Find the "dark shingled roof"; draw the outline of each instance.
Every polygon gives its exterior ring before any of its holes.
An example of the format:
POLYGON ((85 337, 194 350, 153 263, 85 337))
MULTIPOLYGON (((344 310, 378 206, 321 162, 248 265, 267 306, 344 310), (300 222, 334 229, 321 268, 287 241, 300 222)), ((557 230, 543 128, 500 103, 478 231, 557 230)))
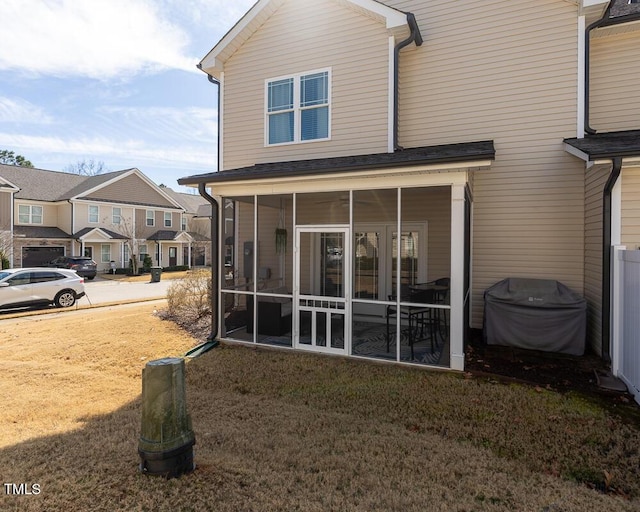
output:
POLYGON ((148 237, 148 240, 166 241, 170 241, 175 239, 178 234, 178 231, 166 230, 159 230, 152 235, 148 237))
POLYGON ((119 233, 100 227, 86 227, 79 231, 72 236, 77 239, 96 229, 101 231, 108 235, 111 239, 127 239, 127 237, 119 233))
POLYGON ((569 145, 588 155, 590 160, 618 157, 625 157, 640 156, 640 130, 603 133, 598 133, 594 135, 587 135, 583 138, 573 138, 565 139, 564 142, 569 145))
POLYGON ((56 227, 32 226, 14 226, 14 236, 27 238, 50 239, 65 239, 72 238, 71 235, 56 227))
POLYGON ((201 183, 213 183, 268 178, 291 177, 300 177, 334 173, 351 172, 412 166, 452 163, 462 163, 484 159, 495 159, 495 152, 493 141, 473 142, 424 147, 407 149, 390 153, 386 153, 294 161, 258 164, 248 167, 192 176, 178 179, 178 183, 182 185, 191 185, 201 183))

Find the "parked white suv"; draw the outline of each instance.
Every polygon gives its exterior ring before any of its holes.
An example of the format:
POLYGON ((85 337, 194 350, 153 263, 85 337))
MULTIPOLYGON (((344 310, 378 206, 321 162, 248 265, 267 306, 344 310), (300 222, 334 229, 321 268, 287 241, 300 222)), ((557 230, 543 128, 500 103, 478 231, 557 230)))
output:
POLYGON ((34 268, 0 269, 0 308, 21 307, 37 305, 46 305, 53 304, 58 307, 72 307, 77 300, 85 295, 84 286, 84 278, 77 275, 75 271, 64 269, 34 268))

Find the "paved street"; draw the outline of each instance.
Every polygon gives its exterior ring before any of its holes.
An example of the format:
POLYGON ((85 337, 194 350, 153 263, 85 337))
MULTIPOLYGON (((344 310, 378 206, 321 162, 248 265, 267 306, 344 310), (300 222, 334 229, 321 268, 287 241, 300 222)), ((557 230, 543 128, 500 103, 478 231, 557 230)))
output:
POLYGON ((156 283, 144 282, 129 282, 105 280, 98 279, 94 281, 85 280, 85 288, 86 296, 81 299, 78 304, 80 306, 86 306, 107 303, 116 303, 121 301, 144 300, 162 298, 166 297, 167 290, 173 281, 169 280, 162 280, 156 283))

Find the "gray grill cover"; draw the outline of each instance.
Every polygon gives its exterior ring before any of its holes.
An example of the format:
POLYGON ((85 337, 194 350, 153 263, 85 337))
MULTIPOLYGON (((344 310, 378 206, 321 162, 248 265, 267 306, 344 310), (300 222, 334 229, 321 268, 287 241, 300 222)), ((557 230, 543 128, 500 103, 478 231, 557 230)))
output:
POLYGON ((507 278, 497 283, 485 291, 484 332, 485 339, 488 344, 513 346, 521 348, 579 355, 584 354, 586 333, 586 300, 558 281, 520 278, 507 278))

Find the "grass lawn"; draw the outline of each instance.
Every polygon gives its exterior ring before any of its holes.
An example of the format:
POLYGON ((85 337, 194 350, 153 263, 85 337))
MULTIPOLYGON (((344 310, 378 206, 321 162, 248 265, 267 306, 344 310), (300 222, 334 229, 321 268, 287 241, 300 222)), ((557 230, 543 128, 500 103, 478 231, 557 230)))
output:
POLYGON ((3 391, 4 413, 0 418, 0 472, 3 483, 38 485, 38 495, 0 495, 0 510, 274 511, 640 511, 640 423, 633 414, 623 419, 595 399, 450 372, 438 372, 358 360, 239 346, 223 345, 187 363, 188 406, 196 436, 196 472, 171 481, 138 473, 141 370, 147 360, 184 353, 194 341, 176 326, 153 315, 153 305, 139 305, 34 317, 32 322, 10 320, 0 323, 0 387, 3 391))

